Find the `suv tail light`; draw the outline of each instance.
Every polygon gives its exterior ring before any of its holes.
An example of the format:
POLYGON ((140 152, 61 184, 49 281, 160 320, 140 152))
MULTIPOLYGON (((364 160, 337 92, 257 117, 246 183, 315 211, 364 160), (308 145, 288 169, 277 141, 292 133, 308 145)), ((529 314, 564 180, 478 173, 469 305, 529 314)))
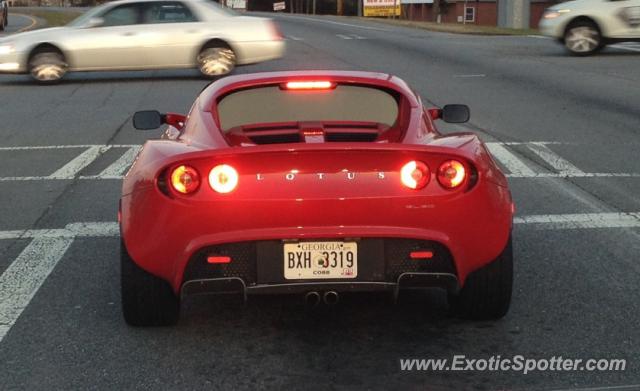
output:
POLYGON ((425 187, 428 183, 430 179, 430 172, 428 166, 424 163, 420 161, 410 161, 401 168, 400 174, 402 183, 407 187, 413 189, 421 189, 425 187))
POLYGON ((172 188, 176 191, 181 194, 190 194, 196 191, 200 184, 200 176, 196 169, 192 167, 186 165, 182 165, 173 169, 170 176, 170 180, 172 188))
POLYGON ((454 189, 458 187, 465 182, 467 175, 464 165, 460 162, 456 160, 449 160, 441 164, 438 170, 438 182, 446 189, 454 189))

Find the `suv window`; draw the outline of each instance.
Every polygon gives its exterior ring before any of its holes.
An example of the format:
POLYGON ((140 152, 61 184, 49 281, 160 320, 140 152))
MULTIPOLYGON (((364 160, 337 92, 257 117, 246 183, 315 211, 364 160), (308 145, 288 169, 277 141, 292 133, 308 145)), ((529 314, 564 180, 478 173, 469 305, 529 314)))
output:
POLYGON ((168 1, 166 2, 155 2, 147 4, 144 10, 144 23, 152 24, 159 23, 180 23, 197 21, 195 16, 187 6, 180 2, 172 2, 168 1))
POLYGON ((106 12, 102 17, 105 20, 102 26, 106 27, 110 26, 114 26, 131 25, 139 23, 139 10, 137 4, 127 4, 125 5, 117 6, 106 12))

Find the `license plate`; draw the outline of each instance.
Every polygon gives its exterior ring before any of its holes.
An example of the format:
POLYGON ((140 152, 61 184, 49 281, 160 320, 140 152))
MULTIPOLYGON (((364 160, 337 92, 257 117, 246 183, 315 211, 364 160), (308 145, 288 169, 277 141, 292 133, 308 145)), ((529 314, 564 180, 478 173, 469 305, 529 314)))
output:
POLYGON ((351 279, 357 277, 357 242, 300 242, 298 243, 288 243, 284 244, 284 277, 289 280, 294 279, 351 279))

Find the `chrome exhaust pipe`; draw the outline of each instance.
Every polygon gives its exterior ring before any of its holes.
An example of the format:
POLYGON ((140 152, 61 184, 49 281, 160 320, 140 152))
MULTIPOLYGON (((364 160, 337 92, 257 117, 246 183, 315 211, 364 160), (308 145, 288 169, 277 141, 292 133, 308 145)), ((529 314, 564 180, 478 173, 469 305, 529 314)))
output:
POLYGON ((323 298, 325 304, 330 305, 334 305, 338 303, 339 299, 339 295, 337 292, 333 291, 328 291, 324 293, 323 298))
POLYGON ((310 307, 314 307, 318 305, 320 302, 320 295, 317 291, 312 291, 305 294, 305 304, 310 307))

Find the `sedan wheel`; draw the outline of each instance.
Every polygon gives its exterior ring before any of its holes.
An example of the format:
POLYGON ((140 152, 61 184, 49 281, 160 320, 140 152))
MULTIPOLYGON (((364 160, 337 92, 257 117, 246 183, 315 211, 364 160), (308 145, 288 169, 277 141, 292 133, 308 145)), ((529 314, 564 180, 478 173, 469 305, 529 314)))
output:
POLYGON ((68 65, 64 60, 63 56, 59 53, 51 51, 46 52, 41 52, 34 55, 29 62, 29 71, 32 77, 36 80, 43 83, 49 83, 58 81, 67 73, 68 65))
POLYGON ((236 55, 229 47, 210 47, 202 50, 197 58, 197 62, 200 72, 205 76, 209 77, 226 75, 234 69, 236 62, 236 55))
POLYGON ((576 25, 569 28, 565 35, 565 45, 570 52, 577 55, 588 55, 600 49, 602 43, 602 39, 599 31, 593 24, 584 24, 582 25, 576 25))

